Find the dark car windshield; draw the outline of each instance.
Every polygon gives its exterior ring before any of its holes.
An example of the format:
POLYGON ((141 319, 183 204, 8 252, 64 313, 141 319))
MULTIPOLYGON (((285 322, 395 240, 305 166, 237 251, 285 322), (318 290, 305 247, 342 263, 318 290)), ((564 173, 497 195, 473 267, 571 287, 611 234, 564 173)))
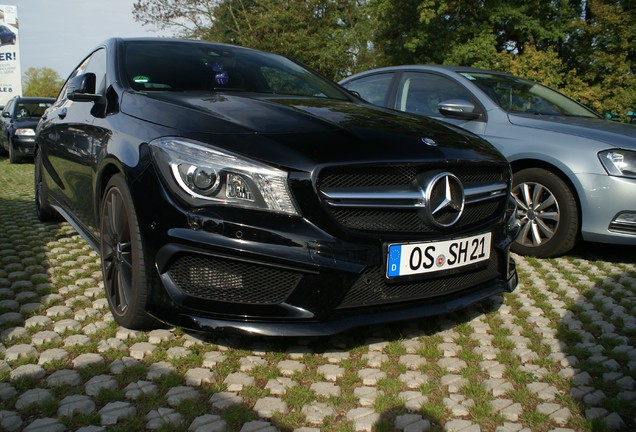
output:
POLYGON ((284 57, 253 50, 233 46, 189 42, 161 41, 157 42, 141 41, 128 41, 125 47, 125 72, 130 86, 136 91, 160 91, 247 92, 327 98, 347 100, 346 94, 331 83, 317 74, 284 57))
POLYGON ((495 103, 508 112, 521 113, 598 118, 597 114, 573 100, 558 92, 535 82, 517 77, 489 73, 461 72, 460 74, 475 84, 491 98, 495 103))
POLYGON ((16 106, 14 113, 14 117, 17 119, 36 119, 41 117, 46 109, 53 104, 50 102, 19 102, 16 106))

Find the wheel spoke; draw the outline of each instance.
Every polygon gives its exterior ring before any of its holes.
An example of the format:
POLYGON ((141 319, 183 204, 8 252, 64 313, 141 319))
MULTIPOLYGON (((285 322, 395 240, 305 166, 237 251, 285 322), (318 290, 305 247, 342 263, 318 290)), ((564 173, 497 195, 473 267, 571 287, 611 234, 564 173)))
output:
POLYGON ((118 288, 118 298, 117 307, 122 314, 126 309, 128 305, 128 299, 129 281, 124 273, 126 272, 118 271, 118 278, 117 282, 118 288))
POLYGON ((532 240, 533 245, 538 246, 542 244, 542 239, 540 231, 538 225, 534 220, 531 224, 531 228, 532 240))
POLYGON ((129 243, 121 243, 120 246, 122 252, 121 253, 121 258, 122 266, 123 264, 128 272, 132 272, 133 265, 132 258, 132 253, 130 249, 131 244, 129 243))
POLYGON ((122 232, 121 227, 120 228, 121 222, 120 215, 122 204, 117 193, 112 192, 110 196, 111 200, 111 206, 110 221, 112 229, 115 239, 119 239, 122 232))
POLYGON ((107 282, 112 282, 116 271, 116 267, 112 254, 108 257, 105 257, 103 261, 104 261, 105 274, 104 277, 106 281, 106 284, 108 287, 109 283, 107 282))
POLYGON ((544 221, 540 219, 536 219, 536 223, 539 228, 543 233, 545 235, 546 239, 547 240, 551 239, 554 235, 555 233, 553 229, 547 225, 546 225, 544 221))
POLYGON ((522 183, 520 187, 525 205, 526 210, 527 209, 531 209, 532 207, 532 201, 530 189, 530 185, 526 183, 522 183))
POLYGON ((552 194, 549 194, 549 196, 539 204, 535 210, 538 211, 543 211, 547 209, 556 204, 556 200, 552 194))
POLYGON ((534 187, 532 194, 532 206, 533 210, 538 210, 544 190, 543 186, 539 184, 535 184, 534 187))
POLYGON ((528 208, 527 204, 523 201, 522 201, 518 195, 519 194, 515 194, 513 195, 518 207, 518 211, 522 210, 526 212, 527 212, 528 208))
POLYGON ((524 221, 526 222, 522 222, 521 231, 519 235, 518 239, 523 245, 527 246, 532 244, 532 243, 529 239, 529 231, 531 227, 531 223, 527 220, 524 221))
POLYGON ((558 223, 560 219, 559 214, 558 212, 544 212, 540 214, 540 219, 543 220, 550 220, 558 223))

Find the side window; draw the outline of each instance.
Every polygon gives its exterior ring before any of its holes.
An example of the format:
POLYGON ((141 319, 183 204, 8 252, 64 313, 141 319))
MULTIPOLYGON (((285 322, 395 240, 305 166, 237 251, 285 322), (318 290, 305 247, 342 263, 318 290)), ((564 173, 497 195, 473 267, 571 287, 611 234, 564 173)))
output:
POLYGON ((106 49, 99 49, 93 53, 90 57, 84 73, 94 73, 96 76, 96 94, 104 94, 106 90, 106 49))
POLYGON ((84 60, 69 76, 58 97, 58 101, 65 100, 67 88, 69 81, 76 76, 84 73, 91 72, 96 74, 96 93, 105 93, 106 73, 106 53, 104 49, 99 49, 84 60))
POLYGON ((345 87, 349 90, 357 92, 364 100, 377 105, 385 106, 387 96, 394 73, 381 73, 357 79, 346 84, 345 87))
POLYGON ((15 103, 15 99, 13 99, 8 102, 8 103, 4 108, 2 112, 4 118, 6 112, 8 114, 7 117, 11 117, 15 103))
POLYGON ((428 116, 440 116, 437 106, 440 102, 455 99, 462 99, 468 101, 472 101, 472 95, 464 88, 450 79, 436 74, 420 72, 407 72, 402 75, 398 88, 395 109, 402 111, 428 116))

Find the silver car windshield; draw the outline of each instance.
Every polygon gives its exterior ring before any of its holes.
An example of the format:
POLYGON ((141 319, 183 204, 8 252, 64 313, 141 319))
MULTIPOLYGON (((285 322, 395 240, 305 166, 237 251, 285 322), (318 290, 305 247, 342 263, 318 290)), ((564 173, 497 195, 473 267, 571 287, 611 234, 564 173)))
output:
POLYGON ((125 46, 124 67, 128 83, 135 90, 143 92, 157 91, 172 92, 243 92, 312 97, 348 100, 346 93, 318 74, 284 57, 259 51, 226 45, 181 41, 128 41, 125 46))
POLYGON ((532 81, 512 76, 486 73, 462 72, 461 75, 476 85, 483 91, 498 105, 503 109, 512 113, 522 113, 538 115, 551 115, 577 117, 600 118, 597 114, 582 105, 560 93, 547 87, 532 81))

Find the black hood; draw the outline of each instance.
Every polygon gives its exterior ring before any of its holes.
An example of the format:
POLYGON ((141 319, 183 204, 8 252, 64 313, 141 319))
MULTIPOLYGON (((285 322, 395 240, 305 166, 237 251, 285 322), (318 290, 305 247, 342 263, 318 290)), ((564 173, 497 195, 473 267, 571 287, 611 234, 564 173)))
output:
POLYGON ((28 118, 24 119, 14 119, 12 122, 14 131, 15 129, 19 129, 26 128, 35 129, 38 123, 39 119, 40 118, 28 118))
POLYGON ((314 98, 265 97, 261 95, 237 94, 127 93, 122 100, 122 112, 141 119, 177 130, 181 134, 218 145, 268 162, 284 165, 286 160, 306 160, 309 165, 339 162, 380 160, 386 162, 392 159, 399 163, 437 160, 452 161, 461 160, 478 162, 488 160, 505 163, 504 159, 493 147, 474 135, 423 117, 398 112, 363 103, 314 98))

